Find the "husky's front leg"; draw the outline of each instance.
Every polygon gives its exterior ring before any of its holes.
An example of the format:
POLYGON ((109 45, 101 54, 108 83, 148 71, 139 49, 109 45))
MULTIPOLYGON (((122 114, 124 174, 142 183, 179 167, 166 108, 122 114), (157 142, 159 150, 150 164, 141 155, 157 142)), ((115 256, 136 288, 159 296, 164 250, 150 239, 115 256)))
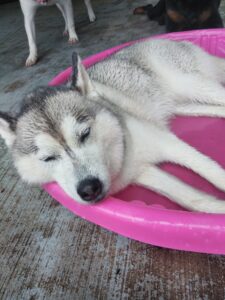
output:
POLYGON ((166 161, 175 163, 188 168, 192 170, 210 182, 215 186, 221 190, 225 191, 225 171, 218 163, 207 156, 201 153, 194 148, 179 139, 172 133, 168 132, 164 137, 160 144, 161 158, 161 162, 166 161))
POLYGON ((63 13, 64 18, 68 29, 69 37, 69 43, 74 43, 79 40, 75 30, 74 19, 73 12, 73 8, 71 0, 66 0, 68 1, 62 1, 60 2, 61 10, 63 13))
POLYGON ((20 2, 22 11, 24 16, 24 20, 25 28, 28 40, 29 48, 29 55, 26 61, 26 66, 30 66, 34 65, 37 61, 37 53, 36 38, 35 29, 34 18, 36 11, 37 8, 36 5, 34 5, 32 1, 23 1, 21 0, 20 2))
POLYGON ((197 190, 189 186, 173 176, 165 172, 154 166, 149 166, 137 179, 135 183, 150 189, 163 195, 167 197, 171 200, 186 208, 190 210, 212 213, 225 213, 225 202, 207 194, 197 190))

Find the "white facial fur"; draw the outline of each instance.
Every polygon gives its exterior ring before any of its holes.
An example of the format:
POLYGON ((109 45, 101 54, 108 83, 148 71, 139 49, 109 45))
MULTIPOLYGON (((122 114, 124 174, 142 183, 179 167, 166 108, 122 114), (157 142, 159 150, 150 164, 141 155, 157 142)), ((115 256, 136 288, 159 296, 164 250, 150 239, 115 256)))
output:
POLYGON ((80 197, 77 192, 77 187, 80 181, 90 176, 98 178, 103 183, 103 197, 109 193, 114 180, 119 174, 123 163, 124 147, 122 131, 118 120, 106 111, 100 111, 94 120, 83 122, 77 122, 75 118, 71 116, 66 116, 61 123, 61 132, 64 142, 59 141, 48 133, 41 133, 35 137, 35 144, 39 150, 35 153, 15 157, 15 164, 21 177, 26 181, 30 183, 36 183, 40 184, 55 181, 64 189, 69 196, 81 203, 85 203, 80 197), (90 134, 83 143, 79 142, 79 136, 88 128, 90 128, 90 134), (45 162, 44 159, 53 156, 57 156, 56 160, 45 162), (64 147, 68 147, 67 151, 64 147))
POLYGON ((2 136, 2 137, 5 141, 6 145, 9 147, 11 147, 15 139, 15 135, 13 131, 11 130, 9 125, 5 120, 1 119, 0 120, 0 136, 2 136))

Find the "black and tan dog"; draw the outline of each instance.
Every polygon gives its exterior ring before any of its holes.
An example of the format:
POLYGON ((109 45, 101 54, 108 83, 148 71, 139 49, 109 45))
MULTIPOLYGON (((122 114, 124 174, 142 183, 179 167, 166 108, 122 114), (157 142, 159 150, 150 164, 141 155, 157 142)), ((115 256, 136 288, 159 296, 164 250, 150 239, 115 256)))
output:
POLYGON ((150 4, 142 7, 138 7, 134 10, 134 14, 147 14, 150 20, 155 20, 161 25, 166 24, 166 31, 169 32, 181 31, 197 29, 218 28, 223 27, 223 23, 219 11, 218 11, 221 0, 159 0, 159 2, 154 6, 150 4))

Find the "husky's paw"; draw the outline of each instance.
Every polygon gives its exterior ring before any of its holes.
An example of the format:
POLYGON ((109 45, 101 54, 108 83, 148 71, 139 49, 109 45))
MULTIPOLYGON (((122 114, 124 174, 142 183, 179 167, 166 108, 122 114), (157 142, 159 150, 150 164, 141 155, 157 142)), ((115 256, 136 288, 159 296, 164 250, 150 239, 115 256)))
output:
POLYGON ((74 37, 70 37, 68 41, 69 44, 76 44, 74 43, 78 42, 78 37, 76 36, 74 37))
POLYGON ((27 59, 25 64, 27 68, 28 67, 29 67, 35 64, 36 64, 37 60, 37 55, 34 56, 34 55, 31 56, 30 54, 27 59))
POLYGON ((92 13, 89 15, 89 19, 91 23, 95 21, 96 19, 96 17, 94 13, 92 13))

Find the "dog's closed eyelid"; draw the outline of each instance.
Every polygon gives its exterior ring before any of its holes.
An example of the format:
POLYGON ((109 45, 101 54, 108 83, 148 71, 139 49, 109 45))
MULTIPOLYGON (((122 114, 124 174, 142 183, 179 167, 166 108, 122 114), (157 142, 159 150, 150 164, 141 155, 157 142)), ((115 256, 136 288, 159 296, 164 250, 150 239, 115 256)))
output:
POLYGON ((87 128, 81 132, 80 136, 79 134, 79 139, 81 143, 85 141, 85 139, 89 136, 91 131, 91 127, 89 127, 87 128))
POLYGON ((59 160, 61 157, 60 155, 47 155, 42 157, 38 160, 40 160, 44 162, 51 162, 59 160))

